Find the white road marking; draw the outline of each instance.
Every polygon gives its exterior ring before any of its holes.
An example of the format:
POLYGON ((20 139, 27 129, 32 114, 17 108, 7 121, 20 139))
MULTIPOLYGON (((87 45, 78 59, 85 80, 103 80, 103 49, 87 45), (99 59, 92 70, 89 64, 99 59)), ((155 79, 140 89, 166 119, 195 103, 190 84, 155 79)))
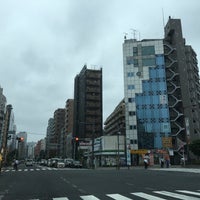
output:
POLYGON ((166 200, 166 199, 154 196, 155 195, 151 195, 141 192, 138 192, 134 193, 130 193, 136 196, 138 196, 145 199, 150 200, 166 200))
POLYGON ((154 193, 160 194, 175 198, 183 200, 199 200, 199 198, 194 197, 180 194, 171 192, 163 191, 154 191, 154 193))
POLYGON ((86 200, 101 200, 92 195, 86 195, 84 196, 80 196, 81 199, 86 200))
POLYGON ((108 196, 112 198, 112 199, 119 200, 133 200, 131 199, 126 197, 119 194, 108 194, 105 196, 108 196))
POLYGON ((200 193, 199 192, 195 192, 184 190, 176 190, 177 192, 181 192, 182 193, 195 195, 200 196, 200 193))

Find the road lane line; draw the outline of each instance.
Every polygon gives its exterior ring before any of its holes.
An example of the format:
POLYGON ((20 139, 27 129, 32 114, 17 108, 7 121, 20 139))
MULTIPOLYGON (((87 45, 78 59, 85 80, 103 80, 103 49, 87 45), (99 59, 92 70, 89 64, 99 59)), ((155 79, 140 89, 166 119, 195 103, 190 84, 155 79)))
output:
POLYGON ((183 195, 176 193, 164 191, 152 191, 155 193, 168 196, 170 197, 177 198, 183 200, 198 200, 200 199, 195 197, 184 195, 183 195))
POLYGON ((28 171, 28 169, 24 169, 24 171, 28 171))
POLYGON ((155 195, 151 195, 141 192, 136 192, 134 193, 130 193, 136 196, 138 196, 145 199, 150 200, 166 200, 166 199, 154 196, 155 195))
POLYGON ((59 197, 57 198, 53 198, 53 200, 70 200, 66 197, 59 197))
POLYGON ((126 197, 119 194, 109 194, 105 195, 113 199, 118 200, 133 200, 131 199, 126 197))
POLYGON ((34 169, 30 169, 30 171, 34 171, 34 169))
POLYGON ((101 199, 94 197, 96 196, 90 195, 86 195, 84 196, 80 196, 81 199, 86 200, 99 200, 101 199))
POLYGON ((200 193, 199 192, 195 192, 184 190, 175 190, 178 192, 189 194, 200 196, 200 193))

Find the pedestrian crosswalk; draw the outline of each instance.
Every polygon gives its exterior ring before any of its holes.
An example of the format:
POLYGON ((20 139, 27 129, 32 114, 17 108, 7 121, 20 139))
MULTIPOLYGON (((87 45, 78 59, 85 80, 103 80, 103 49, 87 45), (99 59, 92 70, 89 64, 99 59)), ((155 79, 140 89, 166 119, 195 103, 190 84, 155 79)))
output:
POLYGON ((175 172, 184 172, 191 173, 195 173, 199 174, 200 172, 200 168, 151 168, 150 170, 162 171, 175 172))
MULTIPOLYGON (((105 194, 105 197, 107 197, 106 199, 121 200, 134 200, 138 199, 142 200, 166 200, 170 198, 170 200, 176 200, 174 199, 185 200, 200 200, 200 190, 193 191, 183 190, 176 190, 174 191, 153 191, 146 193, 148 192, 134 192, 126 195, 118 194, 119 193, 111 194, 105 194)), ((84 195, 76 198, 76 199, 89 200, 100 200, 105 199, 105 198, 100 198, 96 196, 92 195, 84 195)), ((66 197, 54 197, 56 198, 52 198, 52 200, 72 200, 72 198, 66 197)), ((41 200, 39 199, 30 199, 33 200, 41 200)))
POLYGON ((31 172, 36 171, 42 171, 51 170, 49 171, 55 170, 53 171, 58 170, 60 170, 60 168, 53 168, 48 167, 44 168, 32 168, 18 169, 17 171, 14 169, 2 169, 2 172, 30 172, 33 171, 31 172))

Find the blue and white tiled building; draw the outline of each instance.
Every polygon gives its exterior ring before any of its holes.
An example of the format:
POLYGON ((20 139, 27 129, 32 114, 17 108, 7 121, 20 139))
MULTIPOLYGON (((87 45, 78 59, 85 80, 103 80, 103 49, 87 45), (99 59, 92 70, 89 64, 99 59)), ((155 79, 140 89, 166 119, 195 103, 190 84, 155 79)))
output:
POLYGON ((125 39, 123 46, 124 79, 124 86, 126 110, 126 143, 130 149, 154 149, 162 147, 162 137, 167 137, 170 133, 170 124, 168 103, 167 96, 167 89, 164 58, 163 40, 146 40, 138 41, 135 39, 125 39))

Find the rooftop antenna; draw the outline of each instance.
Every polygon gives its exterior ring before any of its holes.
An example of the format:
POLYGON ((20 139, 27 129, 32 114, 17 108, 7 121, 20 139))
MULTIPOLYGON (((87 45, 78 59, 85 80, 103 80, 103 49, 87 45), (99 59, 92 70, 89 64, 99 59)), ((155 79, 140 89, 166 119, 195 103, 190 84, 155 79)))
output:
POLYGON ((162 7, 162 15, 163 27, 163 32, 164 30, 163 34, 165 35, 165 24, 164 13, 164 9, 162 7))
POLYGON ((135 29, 129 29, 131 30, 133 35, 133 39, 136 39, 136 34, 137 30, 135 29))
POLYGON ((138 30, 139 40, 140 42, 141 36, 141 35, 139 31, 138 30))
POLYGON ((162 16, 163 24, 163 28, 165 26, 164 13, 164 9, 162 7, 162 16))

